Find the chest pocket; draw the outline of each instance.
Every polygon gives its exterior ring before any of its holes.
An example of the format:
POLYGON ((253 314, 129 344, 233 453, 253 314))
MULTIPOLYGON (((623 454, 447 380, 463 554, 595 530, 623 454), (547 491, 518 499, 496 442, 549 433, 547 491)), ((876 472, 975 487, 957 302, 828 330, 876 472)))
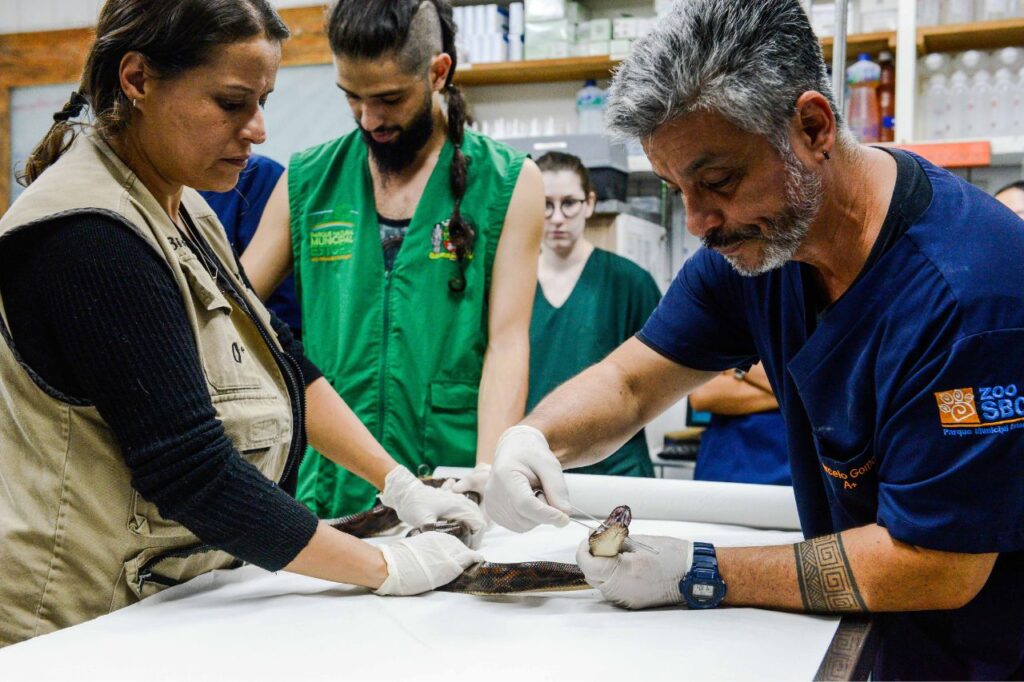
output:
POLYGON ((832 507, 834 520, 838 523, 838 529, 875 522, 878 504, 878 457, 870 445, 861 452, 849 459, 836 459, 829 456, 819 440, 815 437, 815 444, 828 497, 833 501, 832 507))
POLYGON ((429 397, 424 426, 424 456, 427 464, 434 466, 473 466, 475 461, 477 420, 478 383, 469 383, 454 381, 432 381, 429 388, 429 397))
POLYGON ((235 327, 233 318, 245 314, 233 308, 214 281, 194 256, 181 258, 180 263, 192 294, 197 322, 199 351, 200 358, 209 384, 218 392, 224 392, 255 389, 260 387, 259 374, 255 363, 235 327))

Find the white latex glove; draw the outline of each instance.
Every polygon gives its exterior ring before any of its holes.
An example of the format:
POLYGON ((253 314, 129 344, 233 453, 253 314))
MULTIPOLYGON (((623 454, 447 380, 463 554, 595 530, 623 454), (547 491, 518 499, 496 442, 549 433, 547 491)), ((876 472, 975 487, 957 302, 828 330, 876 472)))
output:
POLYGON ((478 465, 467 475, 454 482, 450 489, 457 494, 463 494, 467 492, 475 492, 483 499, 485 489, 491 470, 491 464, 482 463, 478 465))
POLYGON ((578 549, 576 558, 588 584, 601 591, 605 599, 619 606, 631 609, 637 609, 685 603, 678 584, 691 567, 693 558, 692 544, 688 541, 670 537, 636 535, 635 539, 659 550, 659 555, 640 548, 625 549, 616 557, 595 557, 590 554, 588 539, 583 540, 578 549))
POLYGON ((388 576, 375 593, 379 595, 413 595, 431 590, 451 582, 470 566, 484 560, 482 555, 470 549, 454 536, 433 531, 402 539, 381 548, 388 569, 388 576))
POLYGON ((499 525, 517 532, 525 532, 541 524, 563 526, 568 524, 569 496, 561 465, 552 452, 543 434, 535 428, 524 425, 517 425, 506 430, 498 441, 495 458, 484 494, 488 515, 499 525), (547 503, 537 498, 533 491, 538 488, 543 489, 547 503))
POLYGON ((470 531, 470 547, 479 547, 487 522, 480 508, 473 502, 461 495, 451 491, 428 486, 418 479, 406 467, 398 466, 387 474, 380 498, 385 505, 395 510, 400 519, 415 528, 442 520, 459 521, 465 523, 470 531))

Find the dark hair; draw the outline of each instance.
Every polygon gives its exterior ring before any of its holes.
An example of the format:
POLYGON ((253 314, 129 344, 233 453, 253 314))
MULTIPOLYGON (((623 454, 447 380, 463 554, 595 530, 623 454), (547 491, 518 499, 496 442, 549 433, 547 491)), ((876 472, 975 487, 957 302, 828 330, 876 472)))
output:
POLYGON ((449 0, 336 0, 328 11, 327 30, 331 50, 335 55, 374 60, 385 56, 396 59, 403 70, 410 74, 425 69, 439 46, 441 53, 449 55, 452 63, 444 89, 448 105, 447 135, 454 148, 450 171, 450 185, 455 201, 448 227, 460 273, 448 283, 452 291, 459 292, 465 289, 464 272, 467 254, 471 252, 475 238, 474 229, 461 215, 461 205, 467 186, 468 163, 461 149, 467 117, 465 98, 452 81, 458 64, 455 44, 456 26, 449 0), (434 45, 427 35, 417 35, 412 29, 417 13, 425 6, 433 6, 440 24, 440 46, 434 45))
POLYGON ((18 179, 24 185, 29 185, 70 147, 76 135, 71 119, 79 115, 83 106, 88 105, 93 113, 92 126, 101 137, 108 139, 126 129, 132 118, 132 105, 121 88, 119 70, 123 56, 129 52, 140 52, 145 58, 148 66, 161 78, 172 78, 207 62, 215 47, 261 36, 281 43, 291 34, 268 0, 108 0, 100 11, 95 40, 87 57, 78 89, 60 111, 54 115, 54 124, 26 160, 18 179))
POLYGON ((537 167, 543 172, 569 171, 575 173, 579 178, 581 186, 587 199, 594 190, 589 173, 579 157, 574 155, 555 151, 546 153, 536 160, 537 167))
POLYGON ((1024 180, 1019 180, 1009 184, 995 192, 993 196, 997 195, 1009 190, 1016 189, 1024 191, 1024 180))

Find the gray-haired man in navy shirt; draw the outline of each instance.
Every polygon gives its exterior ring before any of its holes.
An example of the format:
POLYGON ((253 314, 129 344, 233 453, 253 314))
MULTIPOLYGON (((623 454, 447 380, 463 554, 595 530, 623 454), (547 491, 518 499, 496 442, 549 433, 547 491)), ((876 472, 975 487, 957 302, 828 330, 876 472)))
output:
POLYGON ((857 145, 836 110, 818 42, 798 0, 691 0, 679 3, 653 34, 641 40, 615 76, 610 99, 609 123, 620 133, 640 139, 658 176, 682 194, 689 228, 707 247, 690 258, 644 329, 601 362, 563 386, 502 437, 486 494, 489 512, 496 522, 520 532, 542 523, 564 524, 568 500, 561 469, 590 463, 613 451, 643 424, 721 370, 763 362, 785 418, 795 492, 805 541, 792 546, 723 548, 666 537, 644 538, 661 553, 625 552, 614 558, 594 558, 582 545, 577 558, 588 580, 611 601, 631 609, 681 603, 693 608, 735 605, 824 613, 877 612, 883 638, 874 669, 875 679, 1020 679, 1024 674, 1024 377, 1024 232, 1013 213, 970 185, 914 155, 857 145), (540 484, 548 505, 530 494, 540 484))

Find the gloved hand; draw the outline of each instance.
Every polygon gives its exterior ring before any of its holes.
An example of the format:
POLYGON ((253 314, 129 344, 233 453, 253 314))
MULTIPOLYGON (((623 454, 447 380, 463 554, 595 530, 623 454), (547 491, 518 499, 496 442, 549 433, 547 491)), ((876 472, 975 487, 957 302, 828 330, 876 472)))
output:
POLYGON ((484 560, 483 556, 467 547, 456 537, 433 531, 402 539, 381 548, 388 570, 388 576, 375 593, 379 595, 414 595, 431 590, 451 582, 470 566, 484 560))
POLYGON ((395 510, 400 520, 412 526, 417 527, 443 520, 459 521, 465 523, 470 531, 470 547, 478 547, 487 526, 487 522, 480 508, 462 495, 453 492, 428 486, 418 479, 406 467, 398 466, 386 475, 384 488, 380 496, 382 503, 395 510))
POLYGON ((491 470, 491 464, 482 463, 477 465, 469 474, 454 482, 450 488, 454 493, 463 494, 469 492, 475 492, 483 499, 485 489, 491 470))
POLYGON ((636 535, 635 539, 659 550, 659 555, 640 548, 625 549, 616 557, 595 557, 590 554, 588 539, 583 540, 578 549, 576 558, 588 584, 601 591, 605 599, 619 606, 631 609, 638 609, 684 603, 684 599, 679 589, 679 582, 690 569, 693 561, 692 542, 671 537, 636 535))
POLYGON ((561 465, 552 452, 543 434, 535 428, 524 425, 517 425, 506 430, 498 441, 495 459, 484 494, 488 515, 501 526, 517 532, 525 532, 541 524, 563 526, 568 524, 569 496, 561 465), (542 487, 547 503, 537 499, 533 491, 542 487))

